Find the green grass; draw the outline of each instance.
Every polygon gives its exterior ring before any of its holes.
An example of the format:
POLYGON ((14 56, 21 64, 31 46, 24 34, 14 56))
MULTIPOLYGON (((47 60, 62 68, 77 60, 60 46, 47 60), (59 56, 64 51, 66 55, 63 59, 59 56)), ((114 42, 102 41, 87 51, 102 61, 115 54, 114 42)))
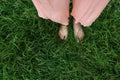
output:
POLYGON ((60 40, 57 34, 60 24, 55 23, 49 20, 45 20, 38 17, 35 7, 33 5, 31 0, 0 0, 0 80, 120 80, 120 0, 112 0, 106 8, 98 19, 93 23, 91 27, 85 28, 84 27, 85 35, 86 35, 83 41, 79 43, 78 44, 74 38, 74 36, 72 26, 72 17, 70 17, 71 21, 69 27, 69 32, 68 39, 65 41, 60 40))

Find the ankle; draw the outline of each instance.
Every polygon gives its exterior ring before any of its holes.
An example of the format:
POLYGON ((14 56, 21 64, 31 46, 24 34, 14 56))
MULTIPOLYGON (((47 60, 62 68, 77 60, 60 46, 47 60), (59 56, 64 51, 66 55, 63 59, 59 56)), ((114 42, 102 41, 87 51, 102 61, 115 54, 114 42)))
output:
POLYGON ((68 25, 61 25, 62 28, 68 28, 68 25))

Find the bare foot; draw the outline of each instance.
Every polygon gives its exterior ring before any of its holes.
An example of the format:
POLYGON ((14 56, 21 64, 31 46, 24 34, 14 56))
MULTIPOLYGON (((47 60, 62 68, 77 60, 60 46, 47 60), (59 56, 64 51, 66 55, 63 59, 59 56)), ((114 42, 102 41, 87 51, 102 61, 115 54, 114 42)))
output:
POLYGON ((80 23, 75 23, 75 21, 73 27, 74 31, 74 35, 78 43, 79 42, 84 38, 84 32, 80 23))
POLYGON ((61 27, 59 29, 59 33, 58 34, 60 38, 60 39, 65 40, 67 39, 68 32, 67 27, 67 25, 61 25, 61 27))

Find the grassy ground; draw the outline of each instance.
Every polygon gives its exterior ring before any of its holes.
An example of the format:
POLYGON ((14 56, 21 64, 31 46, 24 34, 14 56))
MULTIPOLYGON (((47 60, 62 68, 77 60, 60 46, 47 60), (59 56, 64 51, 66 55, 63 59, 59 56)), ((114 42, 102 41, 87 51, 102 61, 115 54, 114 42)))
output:
POLYGON ((44 20, 38 17, 36 10, 33 5, 31 1, 32 0, 0 0, 0 80, 120 80, 120 1, 118 0, 112 0, 101 15, 91 27, 85 28, 84 28, 86 36, 85 38, 82 42, 78 44, 74 38, 72 26, 72 21, 70 22, 69 29, 69 33, 70 33, 67 40, 65 41, 61 41, 57 35, 58 29, 60 25, 49 20, 44 20))

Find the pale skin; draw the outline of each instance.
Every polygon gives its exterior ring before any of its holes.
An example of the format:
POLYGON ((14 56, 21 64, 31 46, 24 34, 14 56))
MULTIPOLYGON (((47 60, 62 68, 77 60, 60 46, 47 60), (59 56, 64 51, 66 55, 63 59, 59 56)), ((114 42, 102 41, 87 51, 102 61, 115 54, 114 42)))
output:
MULTIPOLYGON (((84 32, 80 23, 75 23, 75 21, 73 25, 74 33, 74 37, 76 38, 77 42, 80 42, 84 37, 84 32)), ((62 25, 61 23, 61 27, 60 25, 58 36, 59 34, 60 39, 65 40, 67 39, 68 33, 68 25, 62 25)))
POLYGON ((70 14, 75 19, 74 21, 75 23, 73 24, 74 34, 75 37, 78 43, 79 42, 84 38, 84 32, 81 25, 85 26, 89 26, 92 25, 92 24, 99 16, 110 0, 36 0, 32 0, 38 12, 39 17, 41 17, 45 19, 49 19, 53 21, 61 24, 59 31, 59 35, 62 40, 66 40, 68 35, 68 25, 69 19, 68 21, 70 14), (72 1, 73 5, 72 7, 72 11, 70 13, 69 10, 69 5, 70 1, 72 1))

